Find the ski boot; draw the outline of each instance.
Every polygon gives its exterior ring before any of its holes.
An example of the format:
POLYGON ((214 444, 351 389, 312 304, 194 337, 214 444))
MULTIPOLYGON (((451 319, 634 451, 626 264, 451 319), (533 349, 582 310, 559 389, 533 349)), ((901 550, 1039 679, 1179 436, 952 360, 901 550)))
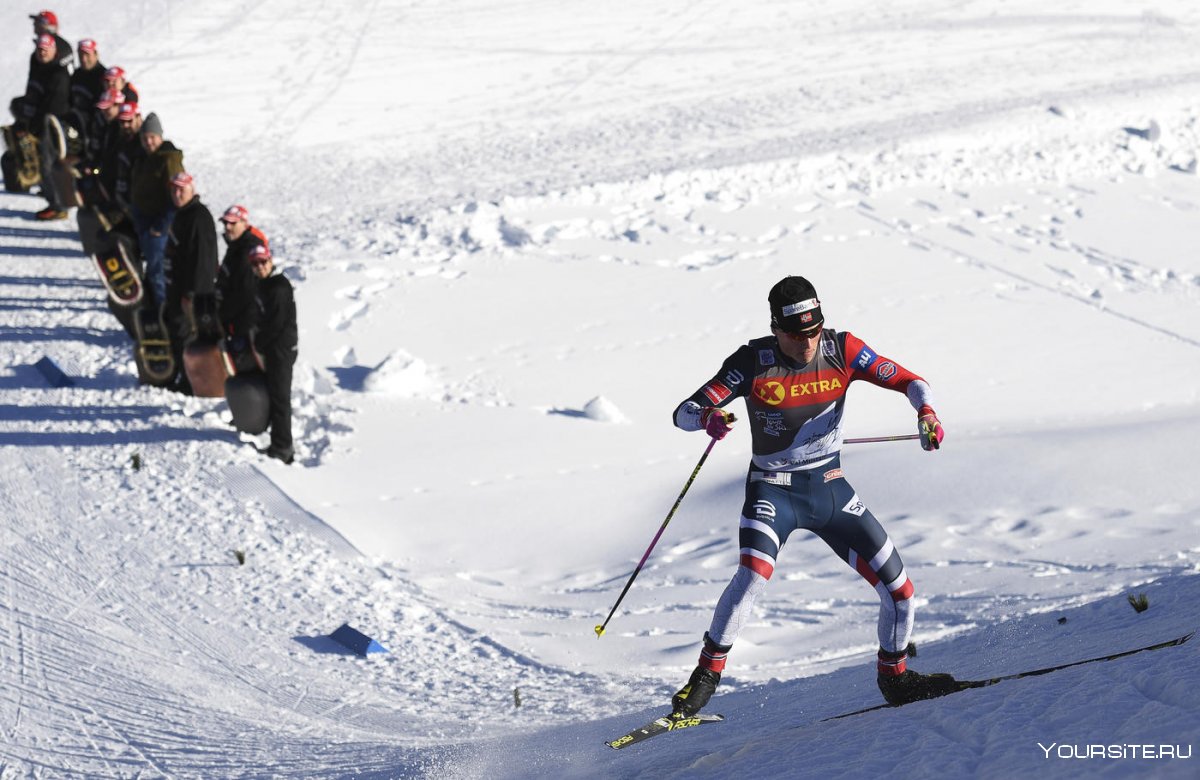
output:
POLYGON ((693 672, 687 684, 672 697, 673 717, 691 717, 697 714, 709 701, 721 679, 721 674, 698 666, 693 672))
POLYGON ((877 684, 885 700, 891 705, 896 706, 922 700, 935 698, 963 690, 963 686, 952 676, 945 673, 923 674, 906 669, 907 656, 915 654, 915 648, 911 643, 905 651, 893 653, 880 649, 879 655, 877 684))

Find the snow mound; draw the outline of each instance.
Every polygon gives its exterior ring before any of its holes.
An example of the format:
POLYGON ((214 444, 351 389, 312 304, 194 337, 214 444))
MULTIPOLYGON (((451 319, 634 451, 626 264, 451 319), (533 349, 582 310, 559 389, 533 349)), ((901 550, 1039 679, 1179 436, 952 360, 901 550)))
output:
POLYGON ((583 415, 589 419, 599 422, 610 423, 623 423, 628 421, 624 414, 610 401, 602 396, 596 396, 587 402, 583 408, 583 415))
POLYGON ((403 350, 398 350, 391 354, 374 370, 364 380, 363 389, 368 392, 403 397, 415 397, 430 394, 435 388, 426 363, 403 350))

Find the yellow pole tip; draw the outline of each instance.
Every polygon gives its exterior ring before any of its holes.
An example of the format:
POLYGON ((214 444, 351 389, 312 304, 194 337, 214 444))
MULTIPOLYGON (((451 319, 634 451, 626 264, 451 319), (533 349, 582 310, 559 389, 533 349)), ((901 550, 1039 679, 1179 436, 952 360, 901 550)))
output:
POLYGON ((605 629, 603 625, 597 625, 594 629, 598 639, 600 637, 605 633, 605 629))

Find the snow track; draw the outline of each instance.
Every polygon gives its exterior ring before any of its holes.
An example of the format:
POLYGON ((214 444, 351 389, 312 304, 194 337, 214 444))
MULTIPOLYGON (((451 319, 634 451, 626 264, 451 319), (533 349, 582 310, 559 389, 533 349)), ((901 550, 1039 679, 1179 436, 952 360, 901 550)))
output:
MULTIPOLYGON (((1194 763, 1061 761, 1043 754, 1037 743, 1199 743, 1200 705, 1192 680, 1200 645, 831 724, 819 719, 879 701, 872 677, 876 593, 818 541, 794 535, 733 654, 713 707, 730 718, 706 738, 684 732, 646 750, 608 751, 602 741, 659 712, 692 666, 714 602, 737 563, 737 518, 749 444, 742 427, 718 446, 602 641, 593 633, 706 442, 672 429, 668 412, 744 341, 765 334, 765 291, 785 273, 814 278, 831 321, 929 378, 949 438, 937 455, 893 443, 845 450, 845 473, 893 537, 917 589, 918 669, 981 677, 1159 641, 1198 624, 1200 489, 1193 475, 1199 434, 1200 178, 1200 11, 1187 0, 1162 0, 1151 13, 1117 0, 1046 4, 1029 0, 856 0, 821 8, 779 0, 629 4, 372 0, 347 8, 308 0, 152 0, 122 5, 60 0, 64 35, 99 37, 104 62, 124 66, 185 156, 210 210, 245 203, 298 291, 301 351, 293 393, 298 461, 290 468, 264 458, 226 424, 224 404, 137 386, 130 352, 69 222, 37 224, 38 198, 0 194, 0 777, 536 777, 923 776, 1194 776, 1194 763), (327 638, 343 622, 369 633, 391 652, 358 659, 327 638), (34 366, 48 357, 75 383, 56 390, 34 366), (1143 591, 1151 610, 1134 614, 1125 597, 1143 591)), ((907 433, 914 422, 904 398, 855 387, 847 408, 848 436, 907 433)), ((0 47, 5 95, 21 89, 28 50, 0 47)), ((28 29, 27 8, 0 8, 5 34, 28 29)))

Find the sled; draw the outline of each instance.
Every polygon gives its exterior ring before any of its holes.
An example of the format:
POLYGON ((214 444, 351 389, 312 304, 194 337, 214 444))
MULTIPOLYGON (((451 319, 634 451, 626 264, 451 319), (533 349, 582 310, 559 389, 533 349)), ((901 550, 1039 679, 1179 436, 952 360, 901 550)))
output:
POLYGON ((119 306, 130 307, 138 305, 142 300, 144 291, 140 274, 131 260, 124 244, 118 241, 112 241, 107 251, 91 255, 102 282, 111 300, 119 306))
POLYGON ((4 167, 5 189, 10 192, 27 192, 41 182, 41 175, 37 137, 27 132, 19 137, 12 126, 4 126, 2 130, 7 150, 4 167))
POLYGON ((248 372, 229 377, 225 381, 224 394, 232 416, 234 426, 241 432, 255 435, 263 433, 269 426, 269 401, 267 393, 265 377, 261 372, 248 372))
POLYGON ((136 332, 135 357, 140 383, 161 387, 168 385, 175 378, 176 369, 168 331, 162 317, 162 308, 151 309, 144 306, 138 310, 134 320, 136 332))
POLYGON ((194 396, 198 397, 217 398, 224 397, 225 393, 226 372, 220 349, 217 343, 196 341, 184 348, 183 357, 184 369, 194 396))

